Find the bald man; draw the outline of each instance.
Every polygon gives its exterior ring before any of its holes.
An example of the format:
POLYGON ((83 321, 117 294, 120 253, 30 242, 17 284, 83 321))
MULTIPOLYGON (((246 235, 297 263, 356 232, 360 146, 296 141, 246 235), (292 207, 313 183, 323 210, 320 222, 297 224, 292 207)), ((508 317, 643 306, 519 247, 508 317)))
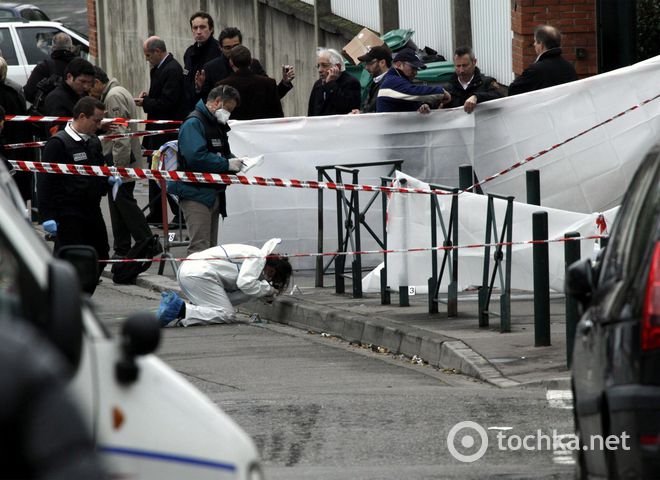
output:
MULTIPOLYGON (((160 119, 181 120, 185 118, 189 112, 185 108, 184 76, 182 67, 167 50, 165 43, 162 39, 156 36, 151 36, 144 42, 143 47, 145 58, 151 66, 150 76, 151 80, 149 92, 142 91, 135 100, 136 105, 142 107, 150 120, 160 119)), ((149 181, 150 212, 147 218, 149 223, 157 225, 163 222, 160 202, 156 200, 160 195, 160 189, 155 181, 149 181)), ((144 137, 143 146, 147 149, 157 149, 168 141, 177 139, 177 133, 144 137)), ((173 198, 168 197, 170 207, 175 216, 173 223, 178 223, 179 206, 173 198)), ((147 124, 146 130, 157 130, 162 129, 164 125, 152 124, 147 124)))
POLYGON ((531 65, 518 77, 510 84, 508 92, 509 96, 545 88, 577 80, 577 76, 574 66, 562 57, 561 40, 561 33, 554 27, 547 25, 537 26, 534 32, 534 46, 537 57, 536 61, 531 65))

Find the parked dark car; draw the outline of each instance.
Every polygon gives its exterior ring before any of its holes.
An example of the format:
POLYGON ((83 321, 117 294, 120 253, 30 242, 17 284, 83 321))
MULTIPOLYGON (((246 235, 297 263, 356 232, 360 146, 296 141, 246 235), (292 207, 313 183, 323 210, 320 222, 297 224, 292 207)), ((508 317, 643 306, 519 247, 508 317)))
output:
POLYGON ((36 6, 31 4, 24 4, 12 2, 0 2, 0 20, 15 19, 24 19, 30 21, 50 21, 49 17, 40 9, 36 6))
POLYGON ((636 172, 627 191, 613 227, 608 245, 594 266, 589 259, 574 263, 567 273, 567 293, 577 298, 585 309, 576 331, 572 361, 572 381, 576 429, 581 445, 578 455, 579 478, 642 479, 660 479, 660 143, 647 155, 636 172), (611 435, 619 436, 618 449, 590 448, 591 439, 596 435, 606 438, 611 435), (627 451, 621 443, 622 434, 627 435, 627 451))

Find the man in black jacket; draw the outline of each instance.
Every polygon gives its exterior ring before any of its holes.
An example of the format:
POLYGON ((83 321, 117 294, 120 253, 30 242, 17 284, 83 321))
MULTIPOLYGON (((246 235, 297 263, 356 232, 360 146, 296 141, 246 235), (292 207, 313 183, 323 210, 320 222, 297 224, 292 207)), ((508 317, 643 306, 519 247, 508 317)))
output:
POLYGON ((477 60, 471 47, 460 47, 455 50, 453 59, 455 67, 455 72, 448 83, 444 87, 451 95, 451 101, 443 105, 443 108, 450 108, 463 106, 465 112, 472 113, 477 104, 502 97, 499 87, 494 78, 482 75, 477 65, 477 60))
MULTIPOLYGON (((150 76, 151 80, 149 92, 142 91, 135 101, 137 105, 142 107, 150 120, 181 120, 187 115, 183 71, 181 66, 167 50, 164 41, 155 35, 145 41, 143 46, 145 57, 151 66, 150 76)), ((160 197, 160 188, 155 181, 149 180, 149 188, 150 212, 146 219, 151 223, 157 225, 168 219, 162 219, 162 211, 160 203, 156 200, 160 197)), ((155 150, 168 141, 177 139, 177 133, 144 137, 143 146, 147 149, 155 150)), ((168 196, 168 201, 171 209, 175 216, 172 222, 178 224, 179 206, 172 197, 168 196)), ((154 124, 147 124, 146 130, 157 130, 162 129, 164 125, 154 124)))
POLYGON ((538 56, 535 62, 510 84, 508 91, 509 96, 545 88, 577 80, 577 75, 574 66, 561 56, 561 33, 555 28, 548 25, 537 26, 534 32, 534 45, 535 51, 538 56))
POLYGON ((357 59, 364 63, 364 68, 368 71, 372 78, 372 80, 368 87, 367 95, 362 104, 360 110, 354 110, 350 113, 372 113, 376 112, 376 106, 379 89, 383 78, 392 65, 392 52, 386 45, 371 47, 368 52, 357 59))
POLYGON ((206 12, 199 11, 193 14, 190 19, 190 23, 195 43, 188 47, 184 54, 184 82, 186 93, 187 109, 189 113, 194 109, 197 102, 201 97, 201 92, 196 89, 195 81, 201 73, 205 64, 212 60, 221 56, 220 46, 217 40, 213 37, 214 31, 214 22, 212 17, 206 12))
POLYGON ((25 86, 23 88, 27 101, 34 103, 38 89, 37 85, 43 79, 47 79, 52 75, 56 75, 63 78, 65 69, 69 62, 77 56, 72 52, 73 46, 72 40, 70 36, 63 31, 53 36, 52 45, 52 51, 49 58, 44 59, 35 66, 30 75, 25 86))
MULTIPOLYGON (((201 75, 196 80, 197 89, 200 91, 201 98, 206 101, 209 93, 219 82, 234 72, 229 63, 229 56, 232 49, 237 46, 242 45, 242 34, 238 28, 234 27, 227 27, 220 32, 219 39, 220 49, 222 53, 219 57, 209 62, 205 65, 201 75)), ((288 65, 283 68, 282 79, 277 86, 279 98, 282 98, 293 88, 292 81, 295 77, 295 67, 288 65)), ((258 59, 253 57, 249 68, 252 73, 263 76, 268 76, 258 59)))
POLYGON ((279 118, 284 116, 280 100, 278 95, 276 81, 270 78, 250 72, 250 65, 252 60, 250 50, 239 44, 230 51, 230 63, 234 72, 219 83, 219 85, 229 85, 235 88, 240 94, 240 102, 231 113, 231 119, 246 120, 266 118, 279 118))
POLYGON ((90 62, 81 58, 75 58, 70 61, 65 68, 62 83, 51 92, 45 99, 44 110, 44 115, 71 117, 73 116, 73 107, 82 97, 87 96, 94 83, 95 72, 94 67, 90 62))
MULTIPOLYGON (((4 123, 4 115, 26 115, 26 107, 24 98, 13 88, 5 83, 8 69, 7 61, 0 56, 0 105, 3 109, 0 118, 4 123)), ((30 128, 25 128, 24 122, 7 122, 0 130, 0 144, 22 143, 31 141, 32 139, 30 128)), ((33 175, 31 172, 15 171, 13 177, 24 201, 30 200, 32 196, 32 179, 33 175)), ((26 148, 28 149, 16 149, 8 150, 4 152, 5 159, 18 160, 35 160, 34 155, 34 149, 26 148)), ((6 162, 8 169, 12 169, 6 162)))
POLYGON ((326 115, 347 114, 360 107, 361 89, 359 81, 354 77, 346 72, 343 57, 334 49, 320 49, 317 54, 317 67, 320 78, 314 84, 310 94, 308 109, 308 116, 319 116, 326 115))
MULTIPOLYGON (((39 211, 42 223, 54 221, 56 226, 55 252, 66 245, 88 245, 94 247, 100 260, 108 260, 109 250, 107 232, 100 206, 101 200, 108 190, 109 178, 103 177, 56 174, 39 174, 39 211)), ((105 112, 105 105, 92 97, 87 96, 79 100, 73 108, 74 121, 49 139, 43 151, 43 162, 102 166, 104 162, 101 143, 95 133, 99 128, 105 112)), ((99 278, 105 265, 99 264, 98 272, 99 278)))

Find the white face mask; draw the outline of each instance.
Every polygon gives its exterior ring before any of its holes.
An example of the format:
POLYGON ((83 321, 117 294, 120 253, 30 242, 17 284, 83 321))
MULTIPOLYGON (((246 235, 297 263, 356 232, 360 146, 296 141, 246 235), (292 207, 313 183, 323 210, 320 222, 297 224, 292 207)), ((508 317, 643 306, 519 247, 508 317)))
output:
POLYGON ((222 124, 226 124, 229 119, 231 113, 223 108, 218 108, 215 112, 215 116, 218 122, 222 124))

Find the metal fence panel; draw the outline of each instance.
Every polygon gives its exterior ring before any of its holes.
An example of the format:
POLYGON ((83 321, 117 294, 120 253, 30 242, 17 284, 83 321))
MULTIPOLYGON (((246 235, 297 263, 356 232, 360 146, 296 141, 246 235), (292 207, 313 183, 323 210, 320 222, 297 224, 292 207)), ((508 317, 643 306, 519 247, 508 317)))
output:
POLYGON ((511 0, 471 0, 471 7, 473 48, 478 61, 478 66, 483 73, 494 77, 498 82, 507 85, 513 81, 512 58, 511 0))
POLYGON ((399 20, 400 28, 409 28, 415 31, 413 41, 421 48, 428 46, 436 50, 442 55, 451 60, 453 49, 453 35, 451 15, 451 0, 399 0, 399 20))
POLYGON ((334 14, 358 24, 363 25, 377 33, 380 29, 380 17, 379 4, 378 0, 331 0, 331 10, 334 14))

